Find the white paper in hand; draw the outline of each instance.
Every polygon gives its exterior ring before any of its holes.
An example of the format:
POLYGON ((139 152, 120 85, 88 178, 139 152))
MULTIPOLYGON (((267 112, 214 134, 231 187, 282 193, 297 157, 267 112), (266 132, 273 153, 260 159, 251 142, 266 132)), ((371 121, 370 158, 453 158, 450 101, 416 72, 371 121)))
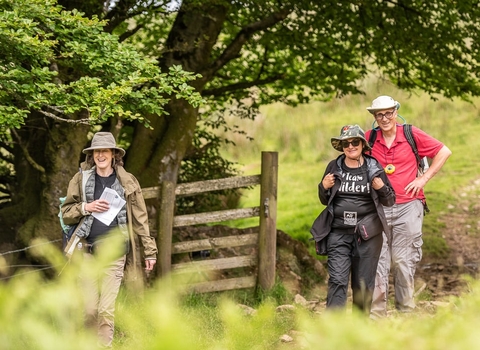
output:
POLYGON ((120 197, 116 191, 108 187, 104 189, 104 190, 100 198, 107 201, 110 206, 108 211, 100 213, 98 212, 93 212, 92 215, 97 219, 106 225, 110 225, 126 202, 125 200, 120 197))

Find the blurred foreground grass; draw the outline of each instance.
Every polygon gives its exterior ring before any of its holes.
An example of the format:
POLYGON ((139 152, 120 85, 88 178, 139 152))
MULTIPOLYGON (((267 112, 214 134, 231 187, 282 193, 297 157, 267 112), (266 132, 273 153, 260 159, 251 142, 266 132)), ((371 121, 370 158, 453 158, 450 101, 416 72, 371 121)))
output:
MULTIPOLYGON (((257 311, 249 316, 235 299, 213 294, 207 296, 187 294, 174 279, 169 283, 160 280, 142 296, 123 288, 117 303, 114 349, 189 349, 323 349, 327 350, 348 349, 476 349, 480 343, 480 334, 477 330, 480 316, 480 283, 472 280, 469 293, 459 298, 453 298, 434 314, 418 313, 398 315, 381 321, 373 321, 355 312, 330 312, 314 313, 299 306, 283 312, 276 311, 277 304, 273 298, 267 298, 252 307, 257 311), (285 333, 293 338, 293 342, 283 343, 280 338, 285 333)), ((102 265, 88 265, 75 259, 57 277, 49 280, 39 278, 40 274, 24 271, 11 279, 8 283, 0 283, 0 348, 4 350, 27 349, 31 350, 82 349, 97 349, 96 336, 84 329, 82 323, 82 293, 76 277, 81 273, 94 273, 102 265)), ((37 253, 61 270, 64 263, 63 257, 53 248, 46 245, 37 253)))

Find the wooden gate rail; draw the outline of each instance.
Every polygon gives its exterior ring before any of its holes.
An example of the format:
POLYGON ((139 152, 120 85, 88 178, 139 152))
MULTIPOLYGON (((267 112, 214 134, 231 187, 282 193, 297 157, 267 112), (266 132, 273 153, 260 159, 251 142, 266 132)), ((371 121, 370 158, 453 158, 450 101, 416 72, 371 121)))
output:
MULTIPOLYGON (((247 187, 260 184, 261 179, 261 175, 252 175, 248 176, 239 176, 220 179, 200 181, 188 183, 177 184, 175 191, 175 196, 186 196, 198 194, 206 192, 234 188, 247 187)), ((141 190, 145 199, 150 199, 159 197, 161 188, 161 186, 155 186, 157 187, 144 188, 141 190)))
MULTIPOLYGON (((196 251, 256 245, 258 244, 258 234, 255 233, 223 237, 213 237, 205 239, 172 243, 172 254, 186 253, 196 251)), ((190 272, 193 268, 202 271, 213 271, 225 269, 257 265, 258 255, 242 256, 229 258, 205 260, 194 262, 176 264, 172 265, 172 271, 179 273, 186 271, 190 272)), ((245 276, 233 278, 196 283, 192 288, 197 292, 212 292, 235 289, 248 288, 256 287, 256 276, 245 276)))
POLYGON ((262 167, 260 175, 242 176, 180 184, 175 185, 171 182, 165 181, 160 186, 141 189, 145 199, 160 198, 159 214, 157 220, 158 234, 157 241, 159 248, 158 265, 157 269, 161 276, 166 276, 173 271, 178 272, 196 270, 211 271, 249 266, 258 266, 258 275, 197 283, 192 287, 199 292, 205 292, 225 290, 258 286, 265 290, 272 288, 275 281, 276 238, 276 221, 278 156, 277 152, 262 152, 262 167), (254 186, 260 184, 260 205, 255 207, 174 216, 175 196, 188 196, 213 191, 254 186), (192 241, 172 243, 172 232, 174 227, 178 227, 238 219, 259 216, 259 233, 227 237, 219 237, 192 241), (242 256, 230 258, 204 260, 172 265, 171 260, 173 254, 240 246, 258 244, 258 255, 242 256))

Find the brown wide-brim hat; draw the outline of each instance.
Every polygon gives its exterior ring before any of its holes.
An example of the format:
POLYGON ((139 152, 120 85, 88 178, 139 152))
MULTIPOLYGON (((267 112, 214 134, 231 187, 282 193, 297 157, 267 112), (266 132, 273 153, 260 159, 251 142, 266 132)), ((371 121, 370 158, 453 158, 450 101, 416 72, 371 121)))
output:
POLYGON ((343 152, 343 148, 340 142, 347 139, 356 138, 360 138, 363 142, 363 151, 367 151, 371 149, 371 148, 365 137, 365 134, 362 128, 358 125, 346 125, 341 128, 340 136, 331 138, 331 143, 334 149, 338 151, 343 152))
POLYGON ((91 142, 91 146, 82 150, 83 153, 86 154, 93 152, 93 150, 98 149, 113 149, 117 150, 121 153, 121 157, 125 156, 126 151, 121 148, 116 146, 116 142, 114 137, 112 133, 108 132, 97 132, 94 136, 91 142))

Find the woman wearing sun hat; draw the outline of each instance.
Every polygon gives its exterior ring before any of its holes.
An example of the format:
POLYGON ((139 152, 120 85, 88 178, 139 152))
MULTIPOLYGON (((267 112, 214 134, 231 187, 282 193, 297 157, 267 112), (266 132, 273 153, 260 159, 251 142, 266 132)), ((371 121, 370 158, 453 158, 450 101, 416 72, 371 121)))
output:
POLYGON ((108 132, 99 132, 94 135, 90 146, 82 151, 86 154, 86 159, 82 166, 82 170, 74 175, 69 184, 66 198, 62 207, 63 223, 71 225, 78 224, 74 234, 82 239, 82 248, 85 260, 94 261, 97 256, 102 254, 102 248, 109 244, 112 235, 121 235, 126 243, 125 248, 119 253, 120 257, 111 263, 99 278, 82 278, 82 288, 86 290, 85 294, 86 314, 86 325, 97 329, 100 342, 102 346, 111 347, 114 331, 114 319, 115 303, 123 277, 127 251, 131 249, 135 262, 137 253, 134 234, 138 236, 144 249, 145 263, 145 270, 152 271, 156 262, 157 249, 155 241, 149 234, 148 217, 145 203, 138 180, 123 168, 123 158, 125 150, 117 146, 114 136, 108 132), (112 190, 126 202, 110 223, 97 219, 93 213, 106 213, 110 207, 110 203, 106 200, 100 198, 106 187, 112 190))
POLYGON ((340 132, 340 136, 330 138, 333 148, 343 153, 339 157, 329 163, 322 179, 318 186, 319 197, 322 204, 326 206, 313 224, 311 232, 315 241, 318 255, 328 255, 327 267, 329 275, 327 301, 327 309, 346 307, 347 293, 350 275, 353 295, 353 306, 369 315, 375 281, 375 273, 383 242, 382 231, 387 225, 382 205, 391 206, 395 201, 395 194, 383 168, 375 158, 364 153, 370 149, 363 130, 357 125, 344 125, 340 132))

